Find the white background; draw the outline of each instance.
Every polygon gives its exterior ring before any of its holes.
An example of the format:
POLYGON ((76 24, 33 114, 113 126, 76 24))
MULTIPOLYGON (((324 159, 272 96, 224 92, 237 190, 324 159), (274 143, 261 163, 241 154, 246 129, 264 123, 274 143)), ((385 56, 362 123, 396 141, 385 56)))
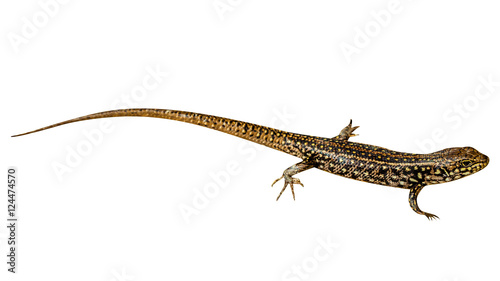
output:
MULTIPOLYGON (((18 275, 7 273, 5 261, 7 228, 0 227, 1 274, 1 280, 432 280, 499 280, 499 238, 498 130, 500 95, 500 49, 498 6, 494 1, 374 1, 167 1, 69 1, 46 7, 47 0, 3 2, 0 6, 0 69, 2 101, 2 170, 13 164, 19 168, 18 203, 18 275), (134 107, 180 109, 228 117, 312 135, 335 137, 352 117, 360 135, 352 140, 407 152, 428 152, 456 146, 472 146, 492 159, 485 170, 459 181, 426 187, 419 197, 420 208, 442 218, 432 222, 410 210, 407 191, 354 181, 313 169, 297 175, 306 186, 296 188, 296 202, 288 189, 279 201, 275 201, 283 182, 271 189, 270 184, 299 159, 267 148, 257 148, 240 139, 192 125, 157 119, 123 118, 111 120, 112 129, 91 145, 84 132, 97 132, 102 120, 78 123, 19 138, 9 136, 74 117, 115 108, 116 103, 128 99, 134 107), (183 215, 180 208, 192 205, 197 200, 196 214, 183 215), (86 155, 68 162, 69 151, 78 149, 86 155), (149 68, 168 74, 151 81, 149 68), (53 165, 67 165, 59 180, 53 165), (199 198, 207 186, 212 187, 206 203, 199 198), (150 90, 140 92, 144 79, 150 83, 150 90), (229 176, 227 165, 236 166, 236 172, 229 176), (223 182, 216 183, 210 173, 216 173, 223 182), (489 92, 481 80, 491 80, 489 92), (346 45, 356 52, 345 55, 346 45)), ((0 194, 2 214, 6 215, 6 183, 0 194)))

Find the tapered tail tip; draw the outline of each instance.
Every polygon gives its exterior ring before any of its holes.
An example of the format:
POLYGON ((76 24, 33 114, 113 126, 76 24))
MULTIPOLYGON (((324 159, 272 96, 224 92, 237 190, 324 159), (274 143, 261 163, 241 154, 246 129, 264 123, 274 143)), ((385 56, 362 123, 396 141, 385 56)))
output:
POLYGON ((10 137, 17 137, 25 135, 32 133, 33 132, 27 132, 25 133, 13 135, 10 137))

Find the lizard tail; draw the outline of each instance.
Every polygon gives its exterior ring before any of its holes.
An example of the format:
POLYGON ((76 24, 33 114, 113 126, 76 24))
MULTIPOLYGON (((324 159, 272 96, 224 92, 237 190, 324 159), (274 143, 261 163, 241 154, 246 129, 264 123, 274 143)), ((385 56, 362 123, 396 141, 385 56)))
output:
POLYGON ((123 109, 107 111, 88 115, 72 119, 21 134, 14 135, 11 137, 17 137, 45 130, 67 124, 87 120, 115 117, 147 117, 169 119, 193 124, 209 128, 248 140, 301 158, 304 154, 304 148, 301 144, 313 137, 288 132, 268 127, 231 119, 198 113, 183 111, 161 109, 157 109, 135 108, 137 109, 123 109))

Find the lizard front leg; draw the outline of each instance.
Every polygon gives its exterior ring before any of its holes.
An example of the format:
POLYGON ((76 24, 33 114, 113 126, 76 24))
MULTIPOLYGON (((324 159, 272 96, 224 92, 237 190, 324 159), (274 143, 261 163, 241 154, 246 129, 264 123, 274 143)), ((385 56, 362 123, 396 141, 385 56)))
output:
POLYGON ((435 219, 439 219, 439 217, 433 214, 425 212, 421 210, 420 209, 417 203, 417 199, 418 195, 425 185, 420 184, 416 186, 411 188, 410 191, 409 198, 409 202, 411 207, 416 213, 424 215, 430 220, 435 219))
POLYGON ((344 128, 341 131, 338 136, 337 136, 332 139, 338 140, 342 140, 347 141, 350 137, 357 136, 357 134, 353 134, 353 132, 360 126, 352 126, 352 119, 351 119, 349 124, 344 128))
POLYGON ((293 178, 292 176, 296 174, 314 167, 314 166, 310 161, 306 160, 303 161, 298 163, 288 168, 284 171, 282 176, 274 181, 272 184, 272 186, 277 182, 283 178, 284 178, 284 185, 279 195, 276 200, 278 200, 287 187, 289 184, 292 192, 293 198, 295 201, 294 184, 299 184, 302 186, 304 186, 300 181, 298 178, 293 178))

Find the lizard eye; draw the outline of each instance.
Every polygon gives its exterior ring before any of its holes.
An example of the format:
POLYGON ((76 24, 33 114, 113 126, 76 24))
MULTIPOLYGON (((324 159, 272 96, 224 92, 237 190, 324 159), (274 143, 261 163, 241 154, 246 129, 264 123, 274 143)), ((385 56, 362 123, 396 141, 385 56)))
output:
POLYGON ((462 159, 461 164, 463 167, 467 167, 471 165, 472 165, 472 161, 468 160, 463 160, 462 159))

